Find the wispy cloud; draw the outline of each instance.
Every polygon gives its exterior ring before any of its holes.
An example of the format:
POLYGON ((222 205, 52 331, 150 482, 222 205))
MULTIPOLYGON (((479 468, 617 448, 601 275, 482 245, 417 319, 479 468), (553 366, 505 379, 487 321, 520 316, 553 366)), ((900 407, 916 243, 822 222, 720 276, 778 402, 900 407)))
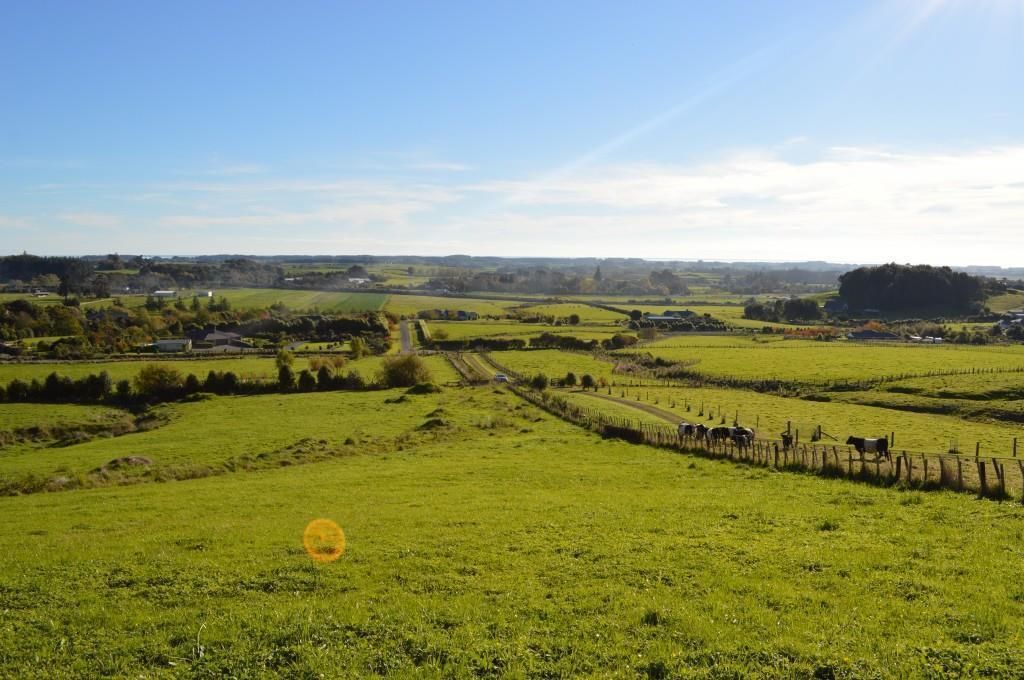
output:
POLYGON ((435 161, 433 162, 420 162, 408 164, 407 168, 411 170, 431 172, 466 172, 474 169, 473 166, 465 164, 453 162, 435 161))
POLYGON ((108 229, 117 228, 123 226, 125 222, 123 217, 116 214, 92 212, 66 212, 56 215, 57 219, 75 226, 96 229, 108 229))

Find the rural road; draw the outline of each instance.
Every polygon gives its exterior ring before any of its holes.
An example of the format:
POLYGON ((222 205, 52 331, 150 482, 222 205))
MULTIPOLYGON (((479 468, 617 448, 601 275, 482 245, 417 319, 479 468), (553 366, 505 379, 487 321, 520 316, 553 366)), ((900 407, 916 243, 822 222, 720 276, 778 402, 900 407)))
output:
POLYGON ((410 332, 407 320, 400 320, 400 331, 401 353, 411 353, 413 350, 410 332))

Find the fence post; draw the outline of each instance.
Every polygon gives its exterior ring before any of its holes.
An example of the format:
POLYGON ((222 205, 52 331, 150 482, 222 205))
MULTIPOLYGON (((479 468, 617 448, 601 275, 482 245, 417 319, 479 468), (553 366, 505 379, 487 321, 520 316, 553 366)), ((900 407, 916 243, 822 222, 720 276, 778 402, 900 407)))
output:
POLYGON ((976 461, 978 468, 979 479, 980 481, 979 497, 983 497, 987 496, 987 491, 986 474, 985 463, 981 461, 976 461))
MULTIPOLYGON (((956 459, 957 461, 957 485, 958 491, 962 491, 963 489, 962 459, 958 455, 956 459)), ((1024 472, 1021 473, 1024 474, 1024 472)))

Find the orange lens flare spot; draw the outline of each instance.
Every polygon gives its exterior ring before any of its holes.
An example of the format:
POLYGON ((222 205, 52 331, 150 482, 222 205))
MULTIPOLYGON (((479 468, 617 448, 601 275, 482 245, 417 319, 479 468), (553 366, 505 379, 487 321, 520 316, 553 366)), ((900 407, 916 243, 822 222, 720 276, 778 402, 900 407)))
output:
POLYGON ((325 563, 335 561, 345 552, 345 536, 340 526, 331 520, 325 519, 317 519, 310 522, 306 527, 303 534, 303 544, 306 551, 313 560, 325 563))

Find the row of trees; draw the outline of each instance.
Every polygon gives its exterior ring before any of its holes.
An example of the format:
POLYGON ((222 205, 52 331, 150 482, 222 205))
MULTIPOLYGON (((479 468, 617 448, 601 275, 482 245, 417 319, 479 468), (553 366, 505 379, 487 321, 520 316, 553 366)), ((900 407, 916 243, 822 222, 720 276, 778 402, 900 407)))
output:
POLYGON ((760 302, 753 300, 748 301, 744 308, 744 318, 763 321, 780 322, 784 321, 793 322, 802 322, 818 320, 822 318, 822 311, 817 301, 809 298, 798 299, 791 299, 760 302))
POLYGON ((304 369, 296 373, 288 362, 279 362, 277 382, 242 380, 235 372, 210 370, 203 380, 191 373, 186 375, 173 366, 162 364, 148 364, 141 367, 132 381, 125 379, 115 383, 106 371, 75 379, 52 372, 41 381, 14 379, 5 387, 0 385, 0 401, 43 403, 109 403, 124 406, 177 400, 201 392, 221 395, 256 394, 269 392, 359 390, 411 386, 432 381, 431 373, 421 358, 415 355, 403 355, 386 359, 376 381, 371 383, 352 370, 345 374, 330 364, 323 364, 315 371, 304 369))

